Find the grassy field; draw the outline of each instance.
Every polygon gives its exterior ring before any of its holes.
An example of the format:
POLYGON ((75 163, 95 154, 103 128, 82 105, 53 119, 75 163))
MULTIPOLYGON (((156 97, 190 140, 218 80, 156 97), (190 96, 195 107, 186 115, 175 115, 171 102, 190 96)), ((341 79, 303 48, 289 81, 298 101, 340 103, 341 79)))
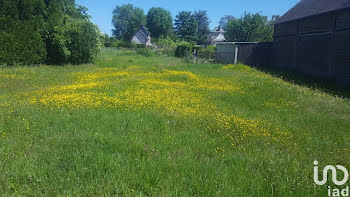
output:
POLYGON ((0 195, 12 196, 191 196, 327 196, 326 186, 316 186, 313 181, 313 161, 318 159, 320 166, 340 164, 350 169, 350 101, 315 90, 296 85, 244 65, 190 64, 180 59, 169 57, 143 57, 131 51, 121 51, 104 49, 94 64, 75 66, 49 66, 0 68, 0 195))

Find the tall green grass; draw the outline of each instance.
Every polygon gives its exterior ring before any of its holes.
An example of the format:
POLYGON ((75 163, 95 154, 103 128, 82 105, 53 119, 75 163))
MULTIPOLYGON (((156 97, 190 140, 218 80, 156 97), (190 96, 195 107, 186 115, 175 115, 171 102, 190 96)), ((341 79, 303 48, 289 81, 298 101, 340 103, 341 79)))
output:
MULTIPOLYGON (((77 66, 46 66, 10 68, 0 68, 0 195, 5 196, 249 196, 327 196, 327 187, 316 186, 313 181, 313 161, 318 160, 321 166, 342 164, 350 170, 350 101, 327 94, 319 90, 300 86, 269 75, 243 65, 228 66, 225 70, 221 64, 188 64, 182 59, 164 56, 144 57, 132 51, 104 49, 94 64, 77 66), (251 137, 233 146, 223 133, 207 127, 212 121, 209 116, 191 116, 169 114, 158 108, 147 107, 136 110, 106 107, 76 108, 65 106, 56 108, 44 105, 32 105, 26 99, 26 95, 52 87, 70 85, 78 82, 72 73, 94 73, 104 68, 127 69, 131 66, 138 66, 138 72, 151 73, 161 73, 165 70, 184 71, 208 79, 226 80, 228 86, 240 85, 242 93, 232 94, 218 90, 203 90, 199 93, 223 113, 230 114, 249 120, 260 120, 289 133, 290 137, 283 142, 256 137, 251 137)), ((97 89, 107 93, 116 89, 130 89, 139 78, 121 78, 111 90, 97 89)), ((171 82, 190 84, 185 77, 166 78, 171 82)))

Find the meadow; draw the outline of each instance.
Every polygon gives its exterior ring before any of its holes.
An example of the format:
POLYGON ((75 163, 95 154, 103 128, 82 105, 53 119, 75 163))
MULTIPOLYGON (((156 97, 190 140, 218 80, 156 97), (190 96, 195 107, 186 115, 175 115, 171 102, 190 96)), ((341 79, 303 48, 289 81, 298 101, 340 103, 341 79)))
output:
POLYGON ((182 59, 163 56, 145 57, 128 50, 104 49, 93 64, 56 66, 0 67, 0 195, 5 196, 327 196, 327 186, 315 186, 313 179, 313 161, 318 160, 321 166, 340 164, 350 169, 350 100, 325 93, 321 90, 299 85, 244 65, 226 65, 209 63, 191 64, 182 59))

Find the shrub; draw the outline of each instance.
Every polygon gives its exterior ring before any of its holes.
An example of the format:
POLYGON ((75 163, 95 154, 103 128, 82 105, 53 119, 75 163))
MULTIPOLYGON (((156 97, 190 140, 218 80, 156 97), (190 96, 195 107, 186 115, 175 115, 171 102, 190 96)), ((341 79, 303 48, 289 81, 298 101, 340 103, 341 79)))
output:
POLYGON ((191 43, 187 42, 182 42, 176 47, 175 52, 175 56, 178 57, 184 57, 186 55, 186 51, 191 52, 192 52, 193 45, 191 43))
POLYGON ((98 37, 99 32, 98 28, 93 24, 84 20, 75 20, 71 22, 70 27, 67 33, 70 39, 70 43, 67 47, 70 52, 70 55, 67 61, 74 64, 87 63, 92 62, 94 58, 97 54, 99 50, 99 35, 98 37))
POLYGON ((147 48, 146 47, 146 46, 142 44, 138 44, 127 42, 121 42, 117 44, 117 47, 120 48, 135 49, 147 48))
POLYGON ((41 64, 43 63, 54 64, 75 63, 73 64, 91 62, 101 47, 100 41, 101 36, 98 29, 94 24, 90 22, 90 18, 86 13, 86 9, 76 4, 75 0, 55 1, 34 0, 28 1, 13 1, 7 0, 4 6, 0 6, 0 64, 14 65, 29 64, 41 64))
POLYGON ((165 38, 160 38, 155 41, 156 45, 162 48, 174 48, 174 50, 177 46, 177 43, 174 41, 169 37, 165 38))
POLYGON ((52 35, 47 45, 48 57, 47 63, 52 64, 61 64, 70 63, 74 64, 87 63, 91 62, 97 54, 100 49, 100 40, 99 31, 96 25, 95 25, 90 22, 83 19, 68 19, 65 24, 58 28, 54 28, 52 35))
POLYGON ((200 51, 207 52, 216 52, 216 46, 212 45, 210 45, 205 48, 201 48, 200 51))
POLYGON ((207 48, 200 48, 200 50, 198 52, 198 58, 205 59, 215 59, 216 53, 216 46, 215 46, 210 45, 210 46, 205 47, 207 48))
POLYGON ((32 28, 30 24, 26 24, 19 22, 15 22, 17 23, 13 23, 13 27, 8 29, 7 31, 0 32, 0 64, 14 65, 23 64, 21 65, 41 64, 45 62, 46 56, 46 52, 45 45, 39 33, 32 28))
POLYGON ((141 48, 143 49, 139 49, 138 48, 137 53, 143 56, 148 57, 155 56, 156 55, 155 52, 150 49, 146 48, 141 48))

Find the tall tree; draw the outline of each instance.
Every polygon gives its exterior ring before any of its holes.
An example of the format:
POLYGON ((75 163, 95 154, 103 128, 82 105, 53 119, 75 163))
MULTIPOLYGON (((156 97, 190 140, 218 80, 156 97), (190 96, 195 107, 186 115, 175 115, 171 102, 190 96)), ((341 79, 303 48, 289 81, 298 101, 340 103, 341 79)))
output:
POLYGON ((112 22, 114 27, 113 32, 113 34, 116 38, 121 39, 126 41, 130 41, 133 35, 137 30, 140 26, 146 23, 146 17, 143 10, 139 8, 134 7, 132 4, 124 4, 126 5, 118 6, 114 9, 113 14, 112 22))
POLYGON ((230 15, 225 15, 225 16, 221 18, 219 22, 219 26, 223 28, 225 31, 226 29, 227 23, 230 21, 235 19, 235 17, 230 15))
POLYGON ((279 15, 272 15, 270 22, 271 26, 272 25, 282 17, 279 15))
POLYGON ((18 64, 40 64, 44 63, 51 64, 76 63, 85 63, 91 61, 97 53, 99 48, 99 30, 90 20, 85 7, 77 5, 74 0, 0 0, 0 64, 4 63, 9 65, 18 64))
POLYGON ((190 13, 192 12, 182 11, 176 16, 175 23, 175 32, 178 37, 178 38, 183 39, 187 41, 196 41, 197 37, 198 28, 198 24, 196 18, 190 13))
POLYGON ((154 38, 164 37, 168 37, 173 31, 173 20, 170 12, 162 8, 156 8, 152 7, 149 11, 147 15, 147 27, 151 34, 154 38))
POLYGON ((207 11, 205 10, 199 10, 194 13, 194 18, 195 16, 198 26, 198 33, 197 31, 198 36, 197 43, 200 44, 206 44, 208 35, 210 32, 209 26, 210 22, 208 17, 207 15, 207 11))
POLYGON ((248 13, 244 13, 244 14, 241 18, 232 20, 228 22, 226 29, 226 31, 225 36, 228 41, 237 42, 242 42, 263 41, 272 41, 273 35, 273 28, 271 24, 270 26, 270 22, 266 16, 262 16, 260 13, 252 14, 248 13))

